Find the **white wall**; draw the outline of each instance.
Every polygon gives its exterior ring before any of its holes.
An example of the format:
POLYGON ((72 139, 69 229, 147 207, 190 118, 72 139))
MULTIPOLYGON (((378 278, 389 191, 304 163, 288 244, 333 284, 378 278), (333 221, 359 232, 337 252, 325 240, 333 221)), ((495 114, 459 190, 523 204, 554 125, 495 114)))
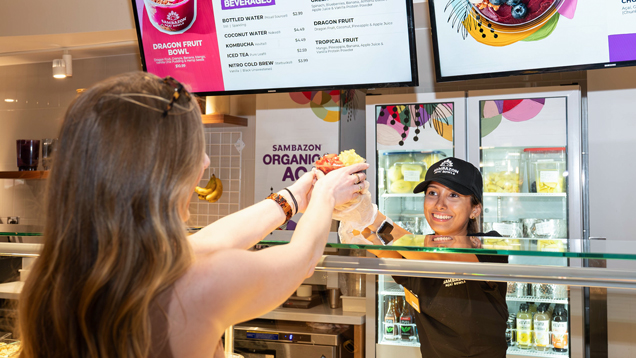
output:
MULTIPOLYGON (((85 88, 103 79, 122 73, 141 70, 139 55, 124 55, 82 60, 74 60, 74 76, 61 80, 52 78, 51 63, 45 63, 9 66, 0 66, 0 81, 3 85, 0 89, 0 171, 17 171, 15 140, 20 139, 56 138, 67 106, 76 95, 76 89, 85 88), (5 98, 17 99, 17 102, 9 103, 4 101, 5 98)), ((253 203, 254 199, 254 96, 232 96, 231 114, 248 117, 248 127, 215 129, 211 128, 206 129, 209 153, 220 165, 220 160, 212 154, 213 141, 219 136, 211 136, 215 132, 241 132, 246 145, 242 157, 241 197, 239 202, 236 194, 229 193, 229 181, 226 193, 217 205, 194 200, 190 206, 192 214, 190 225, 206 225, 227 214, 253 203)), ((43 225, 42 198, 44 190, 44 180, 0 180, 0 222, 5 223, 8 216, 19 216, 21 224, 43 225)), ((223 173, 223 179, 229 179, 228 173, 223 173)))
POLYGON ((106 31, 135 29, 132 13, 130 0, 56 0, 52 1, 42 0, 25 0, 23 1, 0 1, 0 12, 3 16, 0 22, 0 36, 23 36, 106 31))
MULTIPOLYGON (((140 69, 138 57, 133 55, 74 61, 74 76, 61 80, 52 78, 51 63, 8 66, 0 66, 0 81, 3 85, 0 90, 0 171, 17 171, 15 139, 37 139, 57 137, 63 116, 67 107, 76 94, 76 89, 87 87, 98 81, 117 74, 140 69), (6 98, 17 99, 17 102, 10 103, 4 102, 6 98)), ((5 223, 8 216, 20 216, 20 224, 37 225, 43 224, 42 199, 45 185, 44 180, 5 180, 0 180, 0 222, 5 223)))
POLYGON ((588 84, 589 142, 590 228, 591 236, 601 236, 613 240, 636 240, 631 222, 636 212, 636 192, 633 185, 636 178, 636 166, 631 164, 631 159, 636 157, 636 111, 633 106, 636 101, 636 66, 631 68, 588 71, 588 84))
MULTIPOLYGON (((608 240, 636 240, 633 224, 636 213, 636 191, 633 186, 636 179, 636 167, 632 162, 636 155, 636 111, 634 107, 636 95, 636 67, 626 68, 588 71, 588 88, 589 188, 590 220, 590 237, 604 237, 608 240)), ((608 290, 607 300, 608 314, 609 357, 632 357, 636 352, 636 292, 629 290, 608 290)), ((628 261, 610 260, 607 268, 636 271, 636 263, 628 261)))

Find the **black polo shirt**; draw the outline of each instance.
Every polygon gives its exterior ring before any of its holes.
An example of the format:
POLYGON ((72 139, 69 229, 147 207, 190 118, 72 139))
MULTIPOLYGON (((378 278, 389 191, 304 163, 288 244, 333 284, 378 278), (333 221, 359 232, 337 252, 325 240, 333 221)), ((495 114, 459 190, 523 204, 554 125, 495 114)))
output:
MULTIPOLYGON (((460 357, 483 358, 505 358, 507 347, 505 336, 506 324, 509 315, 505 299, 507 290, 507 283, 451 279, 443 279, 404 277, 393 277, 395 281, 418 296, 421 313, 415 311, 415 320, 421 346, 422 358, 449 358, 460 357)), ((508 256, 486 255, 477 255, 480 262, 508 263, 508 256)), ((502 237, 496 231, 476 234, 470 236, 502 237)))

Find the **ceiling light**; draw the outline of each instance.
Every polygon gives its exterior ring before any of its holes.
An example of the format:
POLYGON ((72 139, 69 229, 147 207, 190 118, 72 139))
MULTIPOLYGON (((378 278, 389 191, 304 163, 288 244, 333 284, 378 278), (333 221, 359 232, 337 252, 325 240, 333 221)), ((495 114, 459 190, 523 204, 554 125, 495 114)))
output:
POLYGON ((57 59, 53 60, 52 68, 53 70, 53 78, 64 78, 72 76, 72 57, 67 49, 65 50, 62 59, 57 59))
POLYGON ((7 98, 3 100, 6 102, 10 102, 8 103, 16 102, 16 100, 14 99, 7 98))
POLYGON ((65 61, 62 59, 54 59, 53 62, 52 66, 53 72, 53 77, 58 79, 65 78, 66 76, 66 70, 65 61))
POLYGON ((72 77, 73 73, 72 68, 72 57, 68 50, 65 50, 63 55, 63 59, 65 63, 66 69, 66 76, 71 77, 72 77))

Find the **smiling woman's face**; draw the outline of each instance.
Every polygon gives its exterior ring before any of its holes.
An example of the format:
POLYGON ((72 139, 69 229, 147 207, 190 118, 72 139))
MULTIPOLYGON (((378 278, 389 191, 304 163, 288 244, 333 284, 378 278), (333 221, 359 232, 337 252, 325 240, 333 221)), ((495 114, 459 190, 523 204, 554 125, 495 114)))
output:
POLYGON ((480 212, 480 207, 472 205, 472 196, 460 194, 439 183, 432 182, 425 191, 424 210, 425 217, 433 231, 438 235, 451 235, 463 236, 467 235, 468 222, 471 217, 477 217, 480 212))

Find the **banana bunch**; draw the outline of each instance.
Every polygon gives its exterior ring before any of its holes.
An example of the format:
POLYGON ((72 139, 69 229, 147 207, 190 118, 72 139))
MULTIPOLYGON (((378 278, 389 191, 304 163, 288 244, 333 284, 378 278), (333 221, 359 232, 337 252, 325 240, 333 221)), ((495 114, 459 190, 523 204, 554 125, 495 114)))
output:
POLYGON ((223 185, 220 179, 216 177, 213 173, 210 179, 204 188, 197 186, 196 185, 195 190, 200 200, 205 200, 212 203, 218 201, 222 195, 223 191, 223 185))

